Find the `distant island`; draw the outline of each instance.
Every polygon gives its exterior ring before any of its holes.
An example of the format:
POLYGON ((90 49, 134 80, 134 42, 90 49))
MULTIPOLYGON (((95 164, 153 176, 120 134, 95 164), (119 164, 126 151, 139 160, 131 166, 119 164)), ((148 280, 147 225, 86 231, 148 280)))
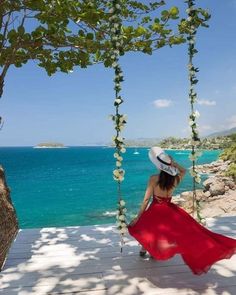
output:
POLYGON ((33 147, 34 148, 67 148, 67 147, 63 145, 65 144, 60 143, 46 142, 44 143, 40 143, 33 147))

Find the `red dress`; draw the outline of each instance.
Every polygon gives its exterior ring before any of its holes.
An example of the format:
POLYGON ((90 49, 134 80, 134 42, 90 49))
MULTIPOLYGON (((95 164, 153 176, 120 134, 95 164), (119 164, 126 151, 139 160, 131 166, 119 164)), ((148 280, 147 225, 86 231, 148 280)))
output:
POLYGON ((213 232, 207 229, 200 224, 181 208, 171 202, 171 198, 163 198, 154 196, 151 204, 148 209, 144 211, 136 223, 132 226, 128 226, 128 231, 150 254, 154 258, 158 260, 165 260, 170 258, 176 254, 181 254, 182 257, 185 263, 189 266, 193 273, 199 275, 207 272, 214 263, 222 259, 229 258, 236 253, 236 240, 213 232))

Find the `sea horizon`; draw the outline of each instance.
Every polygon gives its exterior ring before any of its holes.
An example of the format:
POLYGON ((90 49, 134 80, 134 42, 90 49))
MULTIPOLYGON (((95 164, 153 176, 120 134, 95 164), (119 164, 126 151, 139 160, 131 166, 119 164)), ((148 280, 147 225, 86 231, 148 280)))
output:
MULTIPOLYGON (((112 172, 115 167, 114 148, 101 146, 73 146, 69 149, 51 148, 35 149, 31 147, 18 147, 0 148, 0 163, 4 168, 8 185, 11 190, 11 197, 17 212, 21 228, 33 228, 63 226, 88 225, 114 223, 117 209, 117 184, 113 179, 112 172)), ((149 160, 147 147, 127 147, 127 151, 124 155, 125 180, 122 184, 122 192, 128 208, 127 218, 130 220, 136 214, 142 201, 149 176, 158 172, 155 167, 149 160), (134 153, 136 148, 139 153, 134 153)), ((191 151, 183 150, 169 150, 170 155, 182 165, 189 169, 191 163, 188 157, 191 151)), ((198 164, 209 163, 216 160, 221 150, 205 150, 200 158, 198 164)), ((188 173, 176 190, 174 196, 192 189, 192 179, 188 173)), ((207 175, 202 175, 204 180, 207 175)))

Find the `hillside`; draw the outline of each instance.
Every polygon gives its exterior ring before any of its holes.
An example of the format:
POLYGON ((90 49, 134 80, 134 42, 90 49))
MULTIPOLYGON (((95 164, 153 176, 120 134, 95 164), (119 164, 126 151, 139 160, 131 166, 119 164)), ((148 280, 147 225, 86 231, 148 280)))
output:
POLYGON ((211 138, 221 136, 225 136, 230 135, 236 133, 236 127, 232 128, 227 130, 216 132, 213 133, 208 135, 207 138, 211 138))

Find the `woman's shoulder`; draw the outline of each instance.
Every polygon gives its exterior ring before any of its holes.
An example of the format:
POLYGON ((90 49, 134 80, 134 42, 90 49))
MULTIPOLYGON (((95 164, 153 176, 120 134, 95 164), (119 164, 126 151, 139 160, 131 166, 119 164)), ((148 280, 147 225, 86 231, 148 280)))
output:
POLYGON ((154 183, 152 182, 157 182, 159 178, 159 174, 153 174, 155 175, 151 175, 149 179, 149 182, 154 183))

